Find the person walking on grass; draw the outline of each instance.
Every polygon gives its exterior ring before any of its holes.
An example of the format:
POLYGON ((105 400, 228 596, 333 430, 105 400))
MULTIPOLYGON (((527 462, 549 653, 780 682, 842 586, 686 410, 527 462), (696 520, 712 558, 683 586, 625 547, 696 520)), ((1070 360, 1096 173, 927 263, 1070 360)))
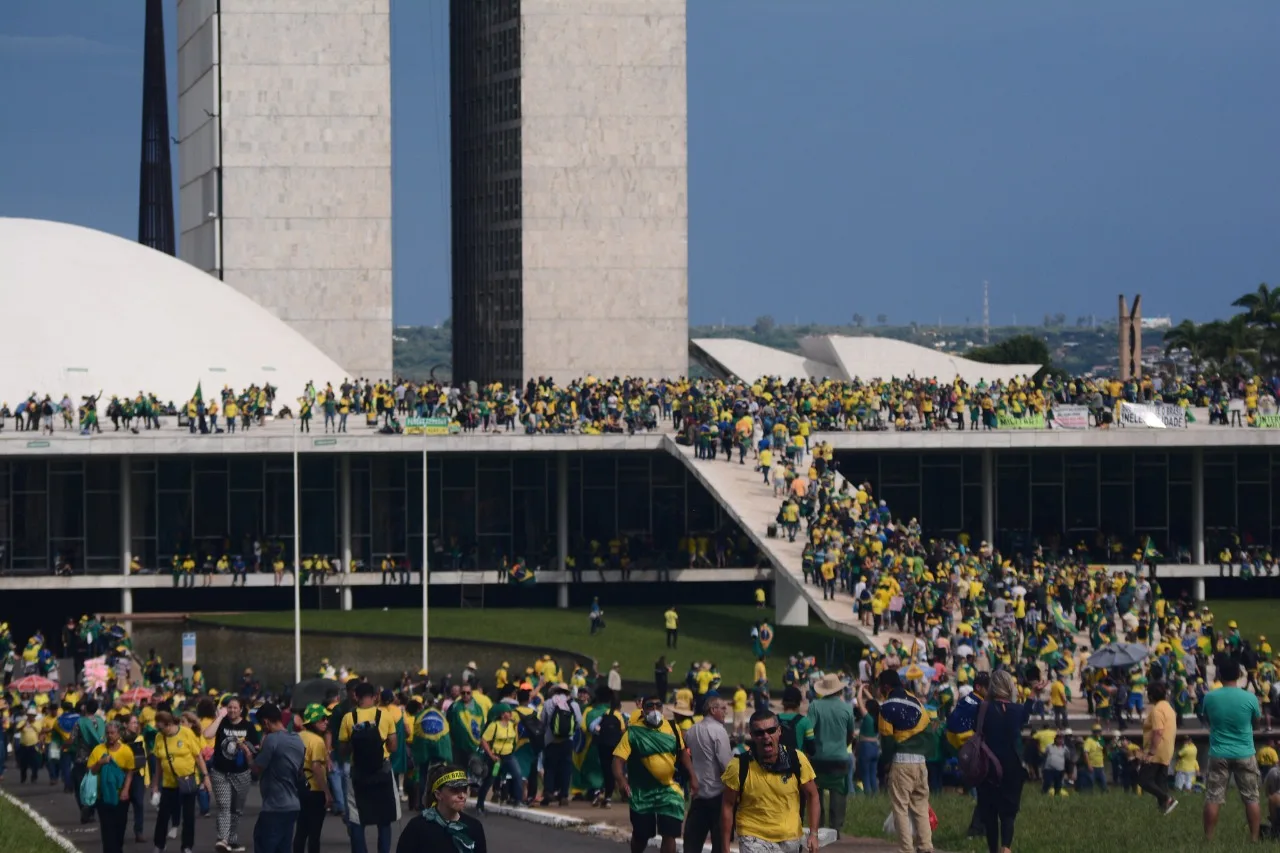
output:
POLYGON ((751 749, 729 761, 720 779, 724 787, 721 807, 720 848, 727 851, 735 832, 740 853, 818 853, 820 804, 814 771, 805 753, 781 742, 782 724, 771 709, 753 713, 749 723, 751 749), (806 839, 801 819, 802 811, 807 819, 809 833, 806 839))
POLYGON ((928 733, 929 716, 922 703, 904 687, 898 672, 888 668, 878 676, 876 685, 880 697, 879 722, 882 754, 891 760, 888 782, 893 818, 901 853, 933 853, 932 830, 929 821, 929 788, 925 756, 934 748, 928 733))
POLYGON ((1229 780, 1234 780, 1244 807, 1251 840, 1257 842, 1260 837, 1259 773, 1254 748, 1253 729, 1262 716, 1256 696, 1238 686, 1241 675, 1239 664, 1233 658, 1225 658, 1217 668, 1217 677, 1223 686, 1209 692, 1204 698, 1203 709, 1210 731, 1203 824, 1206 841, 1212 843, 1217 825, 1220 808, 1225 801, 1229 780))
POLYGON ((1147 694, 1151 704, 1144 721, 1142 750, 1137 757, 1140 763, 1138 782, 1140 788, 1156 797, 1157 808, 1167 816, 1179 803, 1168 793, 1169 765, 1173 759, 1176 741, 1177 716, 1167 699, 1167 688, 1163 682, 1155 682, 1148 685, 1147 694))

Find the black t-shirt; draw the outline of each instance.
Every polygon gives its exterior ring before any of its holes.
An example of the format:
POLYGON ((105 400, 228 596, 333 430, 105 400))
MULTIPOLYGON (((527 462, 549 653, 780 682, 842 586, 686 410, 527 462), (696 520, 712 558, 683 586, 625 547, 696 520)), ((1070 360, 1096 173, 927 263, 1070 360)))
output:
MULTIPOLYGON (((447 830, 443 827, 419 815, 411 819, 406 825, 397 845, 396 853, 424 853, 424 851, 453 851, 455 848, 447 830)), ((460 814, 459 819, 467 828, 468 835, 474 842, 474 853, 488 853, 483 827, 479 821, 467 814, 460 814)))
POLYGON ((237 723, 232 723, 228 717, 224 717, 216 730, 212 769, 224 773, 236 773, 248 771, 251 760, 244 756, 239 747, 241 742, 247 742, 256 748, 261 744, 261 734, 251 722, 244 718, 237 723))

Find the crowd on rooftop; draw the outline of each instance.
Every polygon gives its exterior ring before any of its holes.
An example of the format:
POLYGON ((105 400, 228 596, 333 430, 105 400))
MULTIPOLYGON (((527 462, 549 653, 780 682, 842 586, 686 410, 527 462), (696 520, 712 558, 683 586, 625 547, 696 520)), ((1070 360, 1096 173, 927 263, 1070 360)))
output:
MULTIPOLYGON (((265 423, 267 418, 292 418, 305 431, 346 432, 350 416, 386 433, 403 432, 407 418, 444 418, 455 432, 521 432, 529 434, 626 434, 659 429, 669 420, 677 427, 705 420, 706 414, 739 408, 803 425, 806 431, 996 429, 999 419, 1044 418, 1051 427, 1055 406, 1086 406, 1097 426, 1109 425, 1117 402, 1164 404, 1207 409, 1210 424, 1256 424, 1258 416, 1276 414, 1280 377, 1147 375, 1134 381, 1088 376, 1063 378, 1050 374, 971 383, 942 377, 837 380, 760 378, 752 381, 678 378, 655 379, 582 377, 563 384, 547 378, 531 379, 522 386, 467 383, 460 387, 437 381, 347 379, 308 384, 290 401, 267 382, 238 391, 227 387, 211 394, 199 389, 185 403, 163 402, 148 392, 110 396, 103 414, 113 431, 161 428, 162 418, 177 417, 180 427, 202 434, 230 433, 265 423)), ((14 408, 0 404, 0 430, 10 418, 18 431, 78 430, 86 434, 102 432, 99 412, 103 393, 78 399, 32 392, 14 408)))

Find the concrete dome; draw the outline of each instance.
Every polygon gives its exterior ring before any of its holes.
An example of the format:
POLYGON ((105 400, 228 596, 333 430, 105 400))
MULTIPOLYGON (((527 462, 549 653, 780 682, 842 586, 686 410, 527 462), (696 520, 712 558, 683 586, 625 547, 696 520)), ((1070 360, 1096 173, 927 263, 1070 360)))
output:
POLYGON ((274 384, 287 401, 299 396, 307 381, 340 383, 344 371, 296 331, 244 295, 180 260, 117 236, 70 224, 18 218, 0 218, 0 286, 4 357, 0 361, 0 397, 13 406, 33 392, 58 398, 103 392, 103 405, 113 395, 136 395, 140 390, 156 394, 163 402, 188 400, 200 382, 207 397, 227 384, 238 391, 251 384, 274 384))

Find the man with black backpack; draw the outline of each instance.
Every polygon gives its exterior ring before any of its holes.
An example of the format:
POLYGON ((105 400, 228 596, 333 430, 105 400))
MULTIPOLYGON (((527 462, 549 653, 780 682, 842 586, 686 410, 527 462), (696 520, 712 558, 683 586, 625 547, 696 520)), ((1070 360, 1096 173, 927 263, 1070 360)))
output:
POLYGON ((755 712, 749 720, 750 751, 729 761, 721 779, 725 787, 721 807, 720 839, 721 849, 728 850, 735 833, 741 853, 818 853, 820 804, 813 768, 804 753, 781 743, 782 725, 773 712, 766 710, 755 712), (802 802, 809 831, 806 840, 801 820, 802 802))
POLYGON ((377 826, 378 853, 389 853, 391 841, 391 824, 400 819, 400 801, 388 756, 397 748, 395 722, 376 705, 377 689, 371 684, 362 682, 355 689, 357 705, 341 719, 338 739, 340 755, 351 763, 347 801, 347 821, 352 853, 367 853, 364 829, 369 826, 377 826))
POLYGON ((584 723, 581 709, 577 702, 570 699, 569 686, 560 681, 551 688, 551 695, 544 705, 541 716, 544 727, 545 745, 543 755, 544 787, 543 802, 549 804, 556 795, 560 806, 567 806, 570 797, 573 767, 574 736, 583 730, 584 723))

